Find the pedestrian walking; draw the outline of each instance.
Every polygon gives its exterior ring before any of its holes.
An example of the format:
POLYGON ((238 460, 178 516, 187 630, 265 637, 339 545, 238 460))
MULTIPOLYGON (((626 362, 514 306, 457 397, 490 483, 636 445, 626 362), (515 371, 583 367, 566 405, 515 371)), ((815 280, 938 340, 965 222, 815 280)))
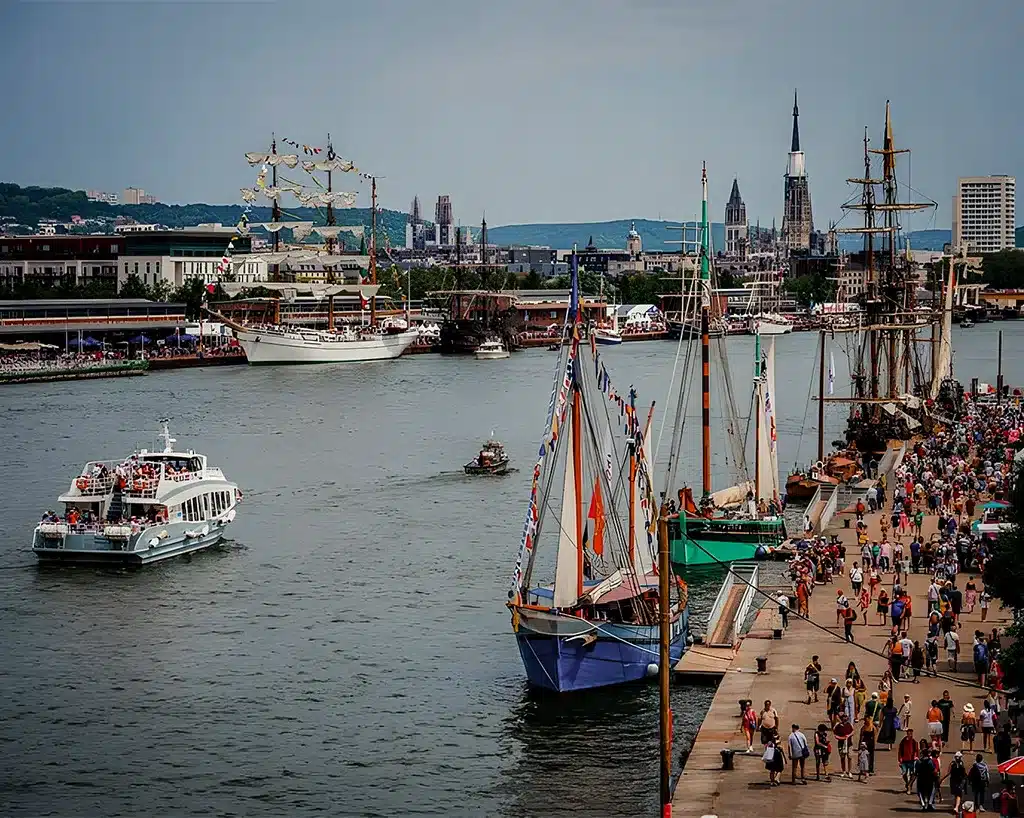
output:
POLYGON ((800 774, 800 783, 806 786, 805 764, 807 759, 811 754, 811 750, 805 735, 801 732, 798 724, 793 724, 788 739, 789 756, 791 764, 791 783, 796 784, 798 766, 800 774))

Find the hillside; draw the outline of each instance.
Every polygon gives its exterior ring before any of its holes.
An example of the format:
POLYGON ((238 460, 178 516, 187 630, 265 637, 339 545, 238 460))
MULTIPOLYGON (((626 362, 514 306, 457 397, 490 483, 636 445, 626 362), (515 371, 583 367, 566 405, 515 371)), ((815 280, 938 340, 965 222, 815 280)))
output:
MULTIPOLYGON (((626 249, 626 236, 634 220, 616 220, 604 222, 506 225, 488 228, 488 242, 500 245, 525 245, 548 246, 555 249, 570 250, 575 243, 579 248, 585 247, 592 238, 595 246, 604 249, 626 249)), ((642 219, 635 219, 635 226, 642 239, 644 250, 678 251, 680 245, 667 243, 680 240, 679 222, 642 219)), ((712 245, 716 250, 724 247, 724 224, 712 223, 712 245)), ((688 231, 687 240, 694 240, 693 231, 688 231)))
MULTIPOLYGON (((20 224, 35 226, 41 218, 69 221, 74 214, 84 219, 108 219, 111 228, 116 217, 125 216, 141 223, 161 224, 171 228, 193 226, 203 223, 237 224, 244 209, 242 205, 213 205, 203 204, 171 205, 162 203, 142 205, 112 205, 87 200, 85 192, 59 188, 24 187, 9 183, 0 183, 0 217, 10 217, 20 224)), ((403 246, 405 239, 406 214, 397 211, 381 210, 377 224, 384 229, 392 246, 403 246)), ((341 225, 363 225, 369 230, 370 208, 351 208, 336 210, 336 222, 341 225)), ((289 212, 301 219, 324 225, 324 214, 321 209, 289 207, 289 212)), ((253 207, 249 214, 250 221, 270 221, 271 207, 253 207)), ((360 239, 342 233, 340 237, 357 249, 360 239)))

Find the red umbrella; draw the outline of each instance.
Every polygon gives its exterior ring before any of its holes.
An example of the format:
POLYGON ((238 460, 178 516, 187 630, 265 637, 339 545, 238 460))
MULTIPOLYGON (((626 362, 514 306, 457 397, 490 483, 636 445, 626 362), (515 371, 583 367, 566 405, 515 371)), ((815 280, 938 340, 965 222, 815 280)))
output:
POLYGON ((1018 756, 998 765, 998 770, 1001 774, 1008 775, 1024 775, 1024 756, 1018 756))

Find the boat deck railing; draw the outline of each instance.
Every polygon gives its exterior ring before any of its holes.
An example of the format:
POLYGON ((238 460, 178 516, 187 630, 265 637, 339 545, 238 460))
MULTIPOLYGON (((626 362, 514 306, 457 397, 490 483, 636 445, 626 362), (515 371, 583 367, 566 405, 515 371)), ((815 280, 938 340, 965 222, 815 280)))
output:
POLYGON ((756 589, 759 571, 758 563, 751 561, 739 561, 732 563, 709 615, 705 643, 710 646, 733 647, 741 635, 756 589))

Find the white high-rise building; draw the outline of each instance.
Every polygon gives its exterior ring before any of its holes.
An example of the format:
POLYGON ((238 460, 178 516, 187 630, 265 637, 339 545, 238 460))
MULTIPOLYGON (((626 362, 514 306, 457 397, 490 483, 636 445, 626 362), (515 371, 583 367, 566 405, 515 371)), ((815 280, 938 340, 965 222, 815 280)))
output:
POLYGON ((957 193, 953 198, 952 240, 954 248, 966 244, 970 253, 990 253, 1015 248, 1015 177, 1004 175, 997 176, 963 177, 958 179, 957 193))

